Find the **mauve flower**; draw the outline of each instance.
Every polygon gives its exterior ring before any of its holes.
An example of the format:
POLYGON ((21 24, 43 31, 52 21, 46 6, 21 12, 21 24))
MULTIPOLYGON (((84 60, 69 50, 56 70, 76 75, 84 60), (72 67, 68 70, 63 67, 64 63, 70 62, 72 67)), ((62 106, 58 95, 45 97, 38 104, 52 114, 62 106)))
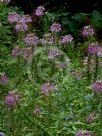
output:
POLYGON ((93 91, 97 92, 101 92, 102 94, 102 80, 97 80, 92 84, 91 88, 92 86, 93 91))
POLYGON ((45 34, 44 34, 42 39, 40 39, 41 44, 44 45, 53 45, 55 40, 53 36, 52 37, 51 33, 47 33, 45 34))
POLYGON ((40 113, 41 111, 40 107, 36 107, 34 110, 34 113, 40 113))
POLYGON ((60 40, 60 43, 63 44, 67 44, 72 42, 73 38, 71 35, 72 34, 67 34, 69 35, 62 36, 60 40))
POLYGON ((82 36, 86 37, 93 36, 95 33, 94 28, 93 30, 93 26, 92 28, 89 24, 89 26, 84 26, 81 32, 82 36))
POLYGON ((52 59, 58 56, 60 53, 57 49, 49 49, 48 52, 48 58, 51 59, 52 59))
POLYGON ((32 19, 30 15, 28 13, 27 15, 23 15, 20 21, 21 22, 29 23, 32 22, 32 19))
POLYGON ((91 136, 91 133, 89 131, 85 130, 80 130, 74 135, 77 136, 91 136))
POLYGON ((60 32, 61 30, 61 25, 58 23, 55 22, 51 25, 50 30, 52 32, 60 32))
POLYGON ((31 33, 29 35, 28 33, 24 39, 25 43, 30 46, 31 45, 37 45, 39 43, 39 39, 35 34, 31 33))
POLYGON ((15 24, 15 29, 17 32, 20 31, 27 31, 28 29, 28 27, 26 23, 24 22, 17 22, 16 26, 15 24))
POLYGON ((90 43, 87 50, 89 54, 97 54, 99 52, 100 48, 98 42, 92 42, 94 43, 90 43))
POLYGON ((9 12, 9 14, 7 18, 9 23, 14 23, 18 21, 19 21, 20 17, 20 15, 15 12, 9 12))
POLYGON ((4 102, 5 100, 5 105, 10 108, 10 107, 14 107, 15 106, 17 101, 19 97, 19 96, 16 92, 12 91, 8 92, 8 93, 5 97, 4 102))
POLYGON ((44 83, 43 85, 42 83, 41 90, 42 94, 47 95, 49 91, 53 90, 54 88, 53 84, 49 83, 44 83))
POLYGON ((40 16, 44 15, 45 8, 43 7, 45 6, 41 6, 37 7, 37 9, 35 10, 35 14, 36 16, 40 16))
POLYGON ((8 80, 8 78, 6 74, 5 73, 1 75, 0 78, 0 82, 3 84, 7 84, 8 80))
POLYGON ((15 57, 20 54, 20 50, 19 46, 17 46, 13 48, 11 54, 14 58, 15 57))
POLYGON ((32 53, 31 48, 32 47, 26 48, 21 49, 20 53, 21 51, 21 56, 22 54, 25 59, 26 59, 30 57, 32 53))

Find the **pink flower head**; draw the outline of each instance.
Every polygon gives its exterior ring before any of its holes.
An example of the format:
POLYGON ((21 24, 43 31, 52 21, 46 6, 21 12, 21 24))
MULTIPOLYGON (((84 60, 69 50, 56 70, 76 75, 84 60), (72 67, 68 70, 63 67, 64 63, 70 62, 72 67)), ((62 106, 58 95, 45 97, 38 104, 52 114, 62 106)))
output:
POLYGON ((37 9, 35 10, 35 14, 36 16, 40 16, 44 15, 45 8, 42 6, 41 6, 37 7, 37 9))
POLYGON ((9 23, 14 23, 18 21, 19 21, 20 17, 20 15, 15 12, 10 12, 7 18, 9 23))
POLYGON ((91 88, 92 86, 93 91, 97 92, 101 92, 102 94, 102 80, 97 80, 92 84, 91 88))
POLYGON ((54 86, 52 84, 48 83, 44 83, 41 87, 42 94, 47 95, 49 91, 53 90, 54 88, 54 86))
POLYGON ((53 36, 52 37, 51 33, 47 33, 45 34, 44 34, 42 39, 40 39, 41 44, 44 45, 53 45, 55 40, 53 36))
POLYGON ((5 105, 8 107, 14 107, 15 106, 17 101, 19 97, 19 95, 13 91, 12 91, 8 92, 8 93, 5 97, 5 101, 4 99, 5 103, 5 105))
POLYGON ((41 111, 40 107, 36 107, 34 110, 34 113, 40 113, 41 111))
POLYGON ((67 34, 69 35, 62 36, 60 40, 60 43, 63 44, 67 44, 72 42, 73 38, 71 35, 72 34, 67 34))
POLYGON ((48 58, 51 59, 55 58, 56 57, 60 54, 58 50, 56 49, 49 49, 48 54, 48 58))
POLYGON ((80 130, 74 135, 77 136, 91 136, 91 133, 89 131, 85 130, 80 130))
POLYGON ((50 30, 52 32, 60 32, 61 30, 61 25, 58 23, 55 22, 51 25, 50 30))
POLYGON ((97 54, 99 52, 100 48, 98 42, 94 42, 96 43, 90 43, 87 50, 89 54, 97 54))
POLYGON ((26 23, 24 22, 19 22, 21 21, 17 22, 17 24, 15 25, 15 29, 18 33, 18 31, 23 31, 23 32, 28 30, 28 27, 26 23))
POLYGON ((39 43, 39 39, 38 38, 35 34, 31 33, 29 35, 28 33, 24 39, 25 43, 30 46, 31 45, 37 45, 39 43))
POLYGON ((26 59, 30 57, 32 53, 31 48, 30 46, 29 48, 25 48, 21 49, 21 55, 26 59))
POLYGON ((20 50, 19 46, 16 46, 16 47, 12 49, 12 51, 11 55, 15 57, 20 54, 20 50))
POLYGON ((89 25, 90 26, 84 26, 81 32, 82 36, 86 37, 93 36, 95 33, 94 29, 89 25))
POLYGON ((8 80, 8 78, 6 74, 4 72, 0 77, 0 82, 3 84, 7 84, 8 80))
POLYGON ((27 15, 23 15, 20 22, 24 22, 27 23, 32 22, 32 19, 30 15, 28 13, 27 15))

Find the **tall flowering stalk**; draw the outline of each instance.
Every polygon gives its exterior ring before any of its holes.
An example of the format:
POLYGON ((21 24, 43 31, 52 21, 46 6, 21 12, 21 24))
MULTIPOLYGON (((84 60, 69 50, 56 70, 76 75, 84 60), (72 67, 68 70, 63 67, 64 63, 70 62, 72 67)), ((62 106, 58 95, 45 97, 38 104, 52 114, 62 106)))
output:
POLYGON ((74 50, 73 42, 73 38, 71 34, 66 34, 68 35, 61 36, 59 42, 64 48, 65 52, 67 52, 67 53, 70 57, 73 56, 73 48, 74 50))
POLYGON ((93 54, 95 57, 95 67, 94 78, 94 82, 97 78, 98 74, 98 65, 99 61, 98 63, 98 58, 97 54, 100 49, 100 47, 98 43, 99 42, 93 42, 88 45, 88 49, 87 50, 89 55, 88 60, 88 71, 90 71, 89 67, 90 63, 89 65, 90 61, 90 59, 93 54))

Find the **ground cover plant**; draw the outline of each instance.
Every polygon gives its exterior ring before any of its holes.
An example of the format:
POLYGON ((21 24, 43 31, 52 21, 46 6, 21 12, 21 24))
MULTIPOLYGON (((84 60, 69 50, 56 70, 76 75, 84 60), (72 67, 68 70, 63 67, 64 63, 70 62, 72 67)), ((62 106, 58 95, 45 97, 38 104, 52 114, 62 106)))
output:
MULTIPOLYGON (((0 75, 0 135, 3 136, 102 136, 102 67, 102 41, 98 38, 97 34, 97 30, 94 23, 90 24, 85 24, 74 34, 74 30, 70 31, 66 31, 64 26, 60 23, 63 22, 58 18, 54 14, 49 12, 42 6, 38 6, 36 10, 30 15, 26 14, 16 7, 15 8, 9 7, 1 2, 0 7, 0 75), (73 37, 77 34, 77 36, 73 37)), ((76 19, 82 15, 82 17, 86 14, 78 14, 73 18, 76 19)), ((97 22, 101 20, 101 14, 97 11, 93 11, 100 15, 100 18, 97 22)), ((101 27, 99 23, 99 28, 101 27)))

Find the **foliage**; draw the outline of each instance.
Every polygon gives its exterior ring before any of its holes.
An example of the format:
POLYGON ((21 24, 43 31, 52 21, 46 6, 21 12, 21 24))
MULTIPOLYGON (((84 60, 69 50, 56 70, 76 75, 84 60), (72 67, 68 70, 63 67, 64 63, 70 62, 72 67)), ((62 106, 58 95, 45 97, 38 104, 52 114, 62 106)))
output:
MULTIPOLYGON (((80 36, 82 41, 76 38, 74 43, 73 37, 69 34, 70 32, 77 37, 76 35, 80 32, 79 28, 85 24, 84 20, 87 14, 85 13, 78 13, 72 16, 70 13, 63 13, 62 11, 56 14, 48 12, 42 13, 42 16, 38 16, 38 22, 42 28, 35 28, 33 25, 34 22, 22 22, 23 14, 18 8, 13 8, 6 5, 1 4, 0 21, 1 24, 0 29, 1 33, 0 37, 0 48, 1 52, 0 65, 1 65, 0 72, 0 105, 1 109, 0 116, 1 114, 0 123, 0 131, 5 133, 5 135, 10 136, 66 136, 64 135, 72 136, 76 135, 77 131, 82 130, 88 130, 92 136, 101 136, 102 132, 101 130, 102 120, 102 90, 98 90, 94 91, 92 87, 93 83, 99 79, 101 84, 98 87, 102 88, 101 69, 102 54, 101 41, 99 46, 98 44, 96 34, 91 26, 85 26, 82 30, 80 36), (7 14, 12 11, 17 11, 20 16, 20 20, 10 24, 8 19, 7 21, 7 14), (27 23, 28 29, 25 32, 23 25, 27 23), (20 29, 14 26, 21 25, 20 29), (97 51, 95 44, 100 50, 97 51), (59 20, 62 24, 57 23, 59 20), (64 28, 68 27, 68 31, 64 28), (89 117, 91 113, 93 116, 89 117), (55 18, 52 18, 54 14, 55 18), (76 29, 76 24, 78 25, 76 29), (66 36, 65 34, 68 32, 66 36)), ((101 16, 98 11, 94 11, 91 15, 92 27, 94 25, 96 29, 101 27, 100 24, 95 25, 95 21, 101 21, 101 16), (97 19, 93 21, 92 21, 94 17, 97 19), (94 15, 98 14, 97 18, 94 15)))

